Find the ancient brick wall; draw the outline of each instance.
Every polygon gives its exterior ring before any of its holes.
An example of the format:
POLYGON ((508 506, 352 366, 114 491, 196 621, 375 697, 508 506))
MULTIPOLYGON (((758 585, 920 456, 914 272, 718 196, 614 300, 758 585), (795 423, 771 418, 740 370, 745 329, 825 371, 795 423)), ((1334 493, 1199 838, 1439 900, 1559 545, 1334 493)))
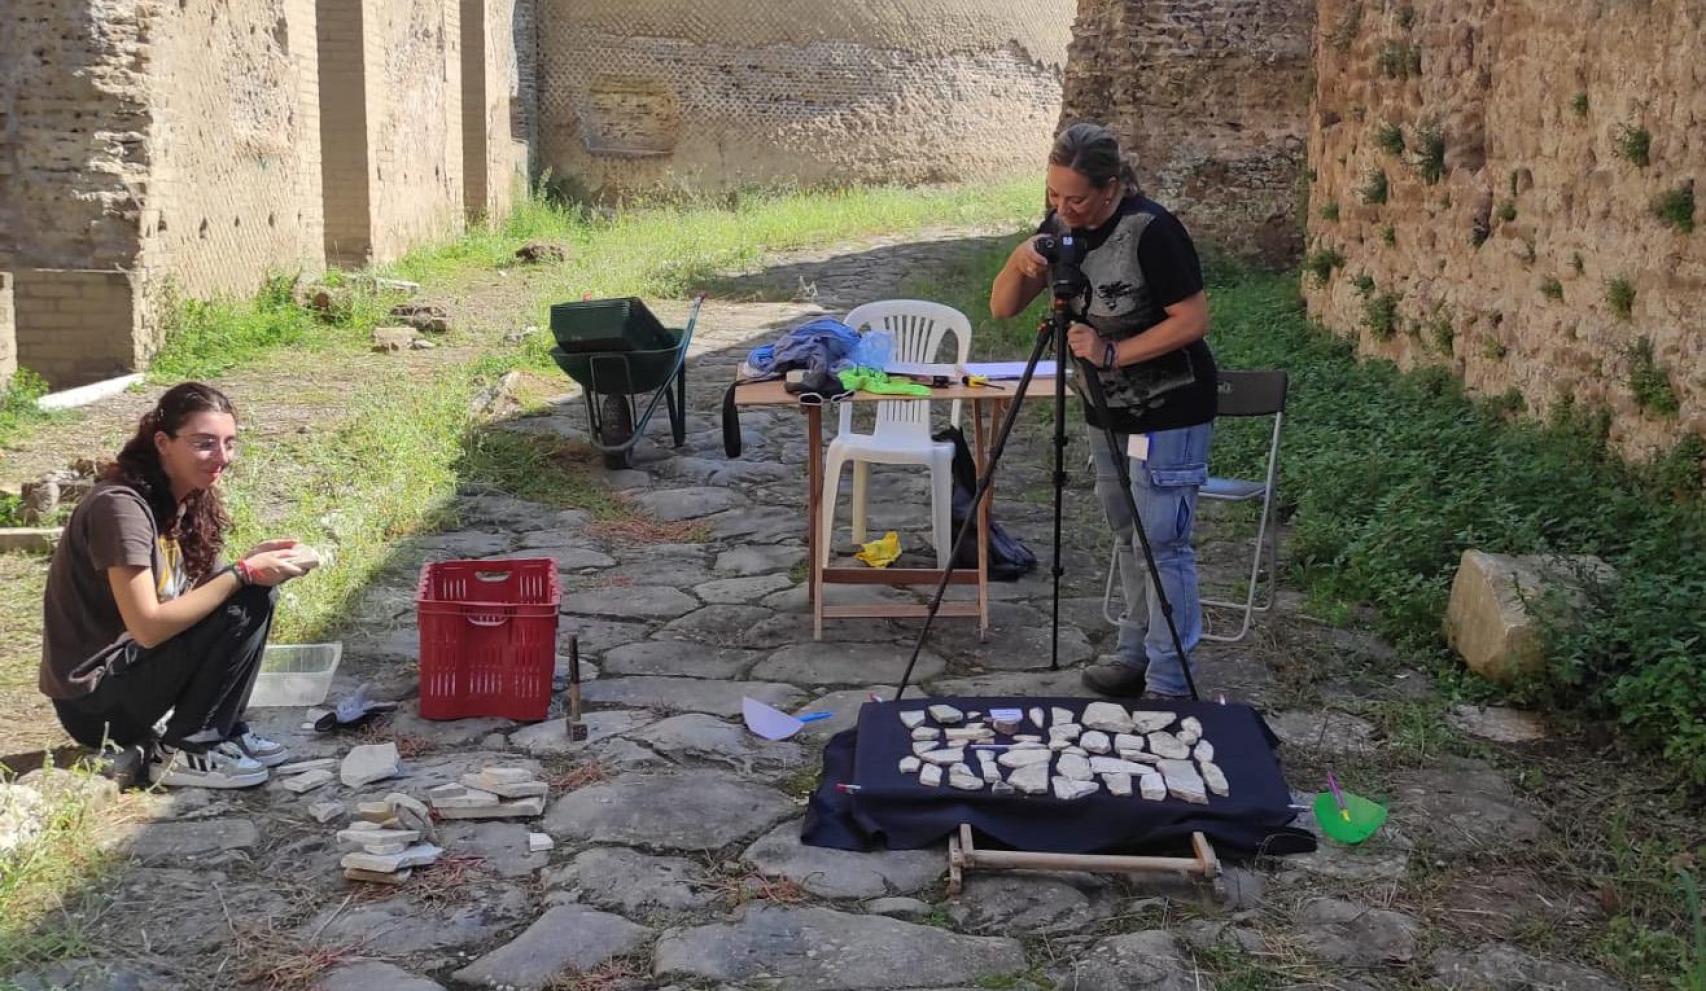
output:
POLYGON ((522 93, 517 44, 527 44, 528 36, 516 37, 516 0, 462 0, 462 106, 464 199, 469 218, 501 217, 509 211, 518 193, 525 193, 528 180, 527 117, 522 111, 522 93))
POLYGON ((0 272, 0 389, 4 389, 11 380, 16 370, 16 344, 13 308, 13 285, 11 272, 0 272))
POLYGON ((459 232, 464 220, 462 185, 462 110, 460 0, 363 0, 368 163, 372 261, 381 263, 396 259, 412 247, 459 232))
POLYGON ((706 191, 781 180, 815 183, 954 180, 1039 169, 1057 117, 1060 79, 1073 11, 1071 0, 940 0, 853 4, 830 0, 804 0, 784 5, 666 0, 539 0, 538 165, 586 190, 608 192, 670 184, 706 191))
POLYGON ((1480 393, 1504 396, 1543 416, 1562 401, 1613 413, 1613 438, 1625 453, 1640 456, 1706 426, 1706 233, 1695 231, 1694 183, 1706 173, 1706 30, 1706 8, 1688 0, 1558 5, 1538 0, 1425 0, 1384 4, 1320 0, 1315 108, 1310 122, 1308 239, 1317 272, 1302 278, 1309 311, 1329 327, 1356 338, 1360 350, 1408 365, 1444 364, 1480 393))
POLYGON ((1310 71, 1313 0, 1082 0, 1074 29, 1062 100, 1061 124, 1093 119, 1111 126, 1137 160, 1144 191, 1180 215, 1195 236, 1244 257, 1272 264, 1291 264, 1299 254, 1298 183, 1303 170, 1310 71))

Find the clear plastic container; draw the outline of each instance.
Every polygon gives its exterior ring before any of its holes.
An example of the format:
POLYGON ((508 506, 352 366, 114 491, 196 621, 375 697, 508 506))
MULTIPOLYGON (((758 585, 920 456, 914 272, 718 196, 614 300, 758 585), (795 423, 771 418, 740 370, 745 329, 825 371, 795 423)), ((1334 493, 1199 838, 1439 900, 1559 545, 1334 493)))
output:
POLYGON ((341 641, 321 644, 268 645, 265 649, 260 670, 249 702, 250 706, 317 706, 324 702, 341 658, 342 646, 341 641))

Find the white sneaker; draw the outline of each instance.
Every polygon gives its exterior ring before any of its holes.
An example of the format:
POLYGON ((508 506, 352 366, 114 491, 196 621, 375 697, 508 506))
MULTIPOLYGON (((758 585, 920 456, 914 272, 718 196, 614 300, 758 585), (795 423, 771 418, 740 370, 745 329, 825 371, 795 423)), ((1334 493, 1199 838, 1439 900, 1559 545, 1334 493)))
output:
POLYGON ((162 744, 150 768, 149 778, 154 784, 173 787, 196 787, 226 789, 245 788, 263 784, 271 774, 266 767, 248 756, 235 744, 228 741, 213 746, 202 752, 181 750, 162 744))
POLYGON ((238 746, 245 755, 264 766, 271 767, 284 763, 289 759, 288 750, 283 745, 259 736, 246 728, 230 741, 238 746))

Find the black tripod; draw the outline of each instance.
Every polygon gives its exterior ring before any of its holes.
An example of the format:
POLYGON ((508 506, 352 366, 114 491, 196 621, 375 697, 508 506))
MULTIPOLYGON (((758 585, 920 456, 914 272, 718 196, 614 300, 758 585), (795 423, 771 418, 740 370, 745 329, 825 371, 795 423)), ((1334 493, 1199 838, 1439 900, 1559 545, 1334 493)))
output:
MULTIPOLYGON (((1053 608, 1051 622, 1051 670, 1058 670, 1058 640, 1061 563, 1062 496, 1065 483, 1064 459, 1067 440, 1065 429, 1065 374, 1069 359, 1075 360, 1087 399, 1094 408, 1137 533, 1151 581, 1193 700, 1199 699, 1188 657, 1184 650, 1132 489, 1127 454, 1120 448, 1096 371, 1087 361, 1073 358, 1066 338, 1074 316, 1073 307, 1088 296, 1089 284, 1078 265, 1086 248, 1078 237, 1070 235, 1042 240, 1037 249, 1051 260, 1049 279, 1052 302, 1050 318, 1039 325, 1036 340, 1015 392, 1015 402, 1009 407, 997 433, 989 459, 957 534, 948 561, 955 561, 976 523, 979 508, 986 496, 1037 365, 1052 341, 1057 359, 1053 401, 1053 608)), ((902 699, 931 626, 943 600, 952 572, 944 570, 894 698, 902 699)))

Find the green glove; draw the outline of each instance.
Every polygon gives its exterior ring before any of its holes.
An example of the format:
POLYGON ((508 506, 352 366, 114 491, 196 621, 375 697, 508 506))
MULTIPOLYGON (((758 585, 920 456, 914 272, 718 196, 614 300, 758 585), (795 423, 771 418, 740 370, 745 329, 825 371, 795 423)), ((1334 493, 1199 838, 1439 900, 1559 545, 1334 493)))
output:
POLYGON ((929 396, 931 392, 929 387, 916 383, 890 379, 886 373, 878 369, 867 367, 853 367, 840 372, 838 376, 844 388, 881 395, 929 396))

